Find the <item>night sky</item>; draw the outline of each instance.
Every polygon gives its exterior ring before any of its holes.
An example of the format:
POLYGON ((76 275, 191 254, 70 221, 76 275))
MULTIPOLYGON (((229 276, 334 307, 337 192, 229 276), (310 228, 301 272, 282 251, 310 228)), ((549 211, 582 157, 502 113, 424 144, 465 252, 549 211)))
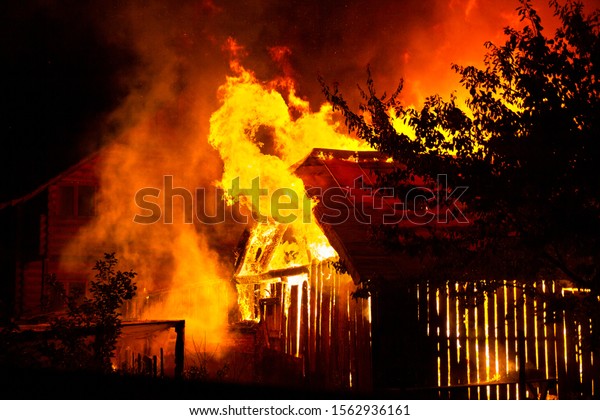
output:
POLYGON ((2 57, 0 135, 2 147, 0 166, 0 202, 21 196, 73 164, 118 134, 126 124, 122 117, 115 118, 115 114, 125 101, 139 100, 156 80, 158 65, 168 61, 178 75, 173 81, 173 89, 204 95, 207 109, 217 109, 216 89, 227 74, 227 56, 221 47, 231 35, 248 50, 245 64, 263 78, 271 77, 278 72, 288 72, 298 81, 299 93, 317 106, 323 99, 318 82, 319 75, 332 82, 338 82, 351 96, 356 93, 355 84, 364 82, 368 64, 382 89, 392 90, 403 76, 406 80, 406 99, 413 102, 433 93, 449 94, 456 82, 449 69, 452 62, 469 64, 482 58, 484 41, 501 36, 503 26, 514 21, 516 2, 434 0, 430 2, 412 0, 399 2, 343 1, 237 1, 187 0, 174 4, 156 1, 78 1, 35 0, 26 2, 6 1, 0 7, 0 53, 2 57), (269 56, 269 47, 286 45, 292 52, 287 67, 274 66, 269 56))
POLYGON ((100 32, 89 20, 84 2, 68 1, 58 10, 48 2, 35 1, 31 2, 3 2, 0 29, 2 68, 1 86, 3 111, 0 115, 0 135, 2 139, 0 200, 10 199, 25 193, 79 160, 95 148, 94 126, 101 123, 106 113, 115 108, 127 92, 126 84, 117 82, 116 74, 129 72, 135 66, 136 58, 133 51, 104 43, 100 32))

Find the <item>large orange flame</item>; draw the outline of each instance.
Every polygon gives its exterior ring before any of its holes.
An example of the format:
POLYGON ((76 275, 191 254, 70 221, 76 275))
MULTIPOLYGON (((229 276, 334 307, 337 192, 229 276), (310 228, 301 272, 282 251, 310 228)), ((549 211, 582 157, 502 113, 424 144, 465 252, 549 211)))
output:
MULTIPOLYGON (((311 215, 314 203, 306 199, 303 181, 292 173, 291 166, 307 156, 314 147, 354 150, 369 150, 369 146, 341 132, 339 123, 335 122, 331 106, 324 103, 316 113, 311 111, 308 102, 297 96, 293 80, 284 76, 270 82, 260 82, 253 73, 242 66, 239 60, 240 46, 230 39, 229 46, 234 55, 231 65, 233 73, 218 91, 223 104, 211 117, 209 141, 219 152, 224 163, 224 171, 221 183, 222 189, 231 191, 233 201, 239 200, 251 207, 257 222, 274 226, 280 223, 289 223, 292 227, 298 243, 307 248, 313 258, 323 260, 337 256, 311 215), (240 189, 257 191, 258 187, 262 191, 260 197, 248 198, 249 193, 239 194, 240 189), (278 201, 287 204, 284 216, 277 205, 278 201), (274 200, 274 196, 283 200, 274 200)), ((247 288, 238 288, 240 295, 240 306, 245 307, 247 288)), ((283 49, 272 52, 278 60, 290 51, 283 49)), ((254 316, 248 311, 242 310, 246 319, 254 316)), ((272 228, 265 227, 261 230, 268 236, 272 228)), ((287 261, 287 266, 301 263, 298 261, 287 261)), ((252 239, 260 241, 261 236, 257 235, 252 239)))

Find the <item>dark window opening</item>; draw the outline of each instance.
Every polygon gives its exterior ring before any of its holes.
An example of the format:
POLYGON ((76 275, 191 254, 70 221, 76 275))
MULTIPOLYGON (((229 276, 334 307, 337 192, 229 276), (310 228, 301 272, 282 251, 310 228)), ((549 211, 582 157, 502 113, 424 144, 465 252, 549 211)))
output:
POLYGON ((64 185, 59 186, 58 195, 57 212, 58 216, 65 218, 78 217, 91 217, 95 215, 95 187, 88 185, 64 185))
POLYGON ((75 214, 75 187, 66 185, 59 187, 58 202, 58 215, 62 217, 73 217, 75 214))
POLYGON ((95 188, 92 186, 78 186, 78 201, 77 212, 78 216, 89 217, 94 216, 95 212, 95 188))
POLYGON ((74 300, 77 303, 82 303, 85 296, 86 285, 85 282, 73 282, 69 284, 69 294, 70 298, 74 300))
POLYGON ((55 311, 60 309, 65 305, 64 297, 63 293, 65 292, 65 283, 59 282, 55 285, 47 284, 44 296, 43 306, 44 310, 49 311, 55 311))

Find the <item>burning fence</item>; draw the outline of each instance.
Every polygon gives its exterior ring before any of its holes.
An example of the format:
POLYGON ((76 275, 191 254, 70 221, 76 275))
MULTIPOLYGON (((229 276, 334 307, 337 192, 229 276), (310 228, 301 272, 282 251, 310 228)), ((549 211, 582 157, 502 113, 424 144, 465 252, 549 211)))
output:
MULTIPOLYGON (((483 293, 477 298, 472 294, 467 298, 461 297, 461 285, 451 282, 439 287, 424 281, 409 290, 414 309, 418 313, 417 320, 429 352, 431 395, 441 398, 502 399, 533 398, 575 398, 597 396, 599 376, 597 353, 589 346, 591 335, 591 320, 581 320, 568 311, 561 311, 552 318, 547 297, 565 297, 578 292, 569 288, 563 281, 539 281, 534 285, 535 291, 528 289, 518 282, 508 281, 492 293, 483 293)), ((472 293, 477 286, 469 285, 472 293)))

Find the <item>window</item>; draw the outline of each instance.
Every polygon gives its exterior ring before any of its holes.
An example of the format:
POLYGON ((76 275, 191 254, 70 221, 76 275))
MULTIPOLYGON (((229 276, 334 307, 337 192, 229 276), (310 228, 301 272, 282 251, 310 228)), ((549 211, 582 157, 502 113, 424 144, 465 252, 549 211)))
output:
POLYGON ((64 300, 63 291, 65 291, 65 284, 61 282, 57 282, 56 285, 47 284, 45 287, 42 306, 45 311, 55 311, 61 309, 64 305, 64 300))
POLYGON ((82 186, 84 185, 78 187, 77 192, 78 192, 77 211, 78 216, 86 217, 90 217, 95 215, 95 188, 92 186, 82 186))
POLYGON ((44 298, 43 306, 46 311, 55 311, 65 309, 66 300, 65 299, 67 296, 77 304, 81 304, 85 298, 86 290, 86 283, 81 281, 74 281, 70 282, 59 282, 55 285, 49 284, 45 285, 44 298))
POLYGON ((62 217, 73 217, 75 214, 75 187, 71 185, 64 185, 59 187, 58 204, 58 215, 62 217))
POLYGON ((85 296, 86 288, 86 283, 84 282, 71 282, 69 285, 69 295, 74 301, 78 303, 82 303, 85 296))
POLYGON ((95 187, 90 185, 61 185, 58 190, 57 215, 64 218, 79 217, 91 217, 95 215, 95 187))

